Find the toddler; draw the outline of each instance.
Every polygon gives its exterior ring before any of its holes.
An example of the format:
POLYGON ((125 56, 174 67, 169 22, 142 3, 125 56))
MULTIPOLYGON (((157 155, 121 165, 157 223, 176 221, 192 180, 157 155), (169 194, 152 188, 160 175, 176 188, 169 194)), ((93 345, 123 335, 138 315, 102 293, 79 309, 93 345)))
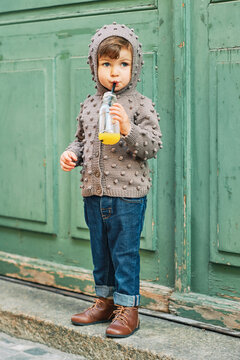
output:
POLYGON ((91 248, 94 267, 93 273, 97 298, 92 306, 81 313, 72 316, 72 323, 76 325, 88 325, 111 321, 106 331, 106 336, 122 338, 132 335, 139 327, 138 307, 140 302, 139 284, 140 258, 139 254, 140 238, 144 220, 146 205, 146 196, 151 186, 151 180, 147 160, 156 156, 158 150, 162 148, 161 133, 158 123, 159 118, 150 99, 140 94, 136 89, 142 65, 142 46, 133 30, 124 25, 114 23, 103 27, 93 36, 89 49, 88 60, 97 90, 96 94, 88 97, 81 106, 80 112, 77 119, 78 125, 75 141, 70 144, 61 156, 60 161, 63 170, 70 171, 78 165, 82 166, 82 194, 84 201, 84 211, 85 219, 90 231, 91 248), (110 113, 114 121, 119 121, 121 139, 116 145, 105 145, 98 140, 98 125, 99 111, 104 93, 111 90, 114 84, 117 103, 111 106, 110 113))

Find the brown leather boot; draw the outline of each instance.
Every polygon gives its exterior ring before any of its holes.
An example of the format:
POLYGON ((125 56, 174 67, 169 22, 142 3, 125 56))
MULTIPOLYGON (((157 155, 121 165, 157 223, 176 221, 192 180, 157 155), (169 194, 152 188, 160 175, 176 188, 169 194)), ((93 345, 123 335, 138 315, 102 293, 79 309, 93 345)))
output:
POLYGON ((126 307, 118 305, 117 306, 117 310, 114 311, 115 316, 110 325, 107 329, 106 332, 106 337, 124 338, 129 336, 139 329, 139 325, 140 323, 138 317, 138 307, 126 307))
POLYGON ((101 297, 96 299, 94 304, 83 312, 72 316, 71 320, 73 325, 81 325, 81 326, 94 324, 107 322, 111 320, 114 316, 113 313, 115 309, 115 305, 114 304, 113 299, 110 299, 101 297))

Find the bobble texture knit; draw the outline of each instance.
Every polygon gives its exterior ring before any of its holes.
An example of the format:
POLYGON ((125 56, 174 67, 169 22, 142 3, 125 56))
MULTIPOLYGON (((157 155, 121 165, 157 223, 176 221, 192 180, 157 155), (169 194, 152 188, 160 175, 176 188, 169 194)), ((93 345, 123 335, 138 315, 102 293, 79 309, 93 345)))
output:
POLYGON ((161 137, 162 135, 158 124, 159 118, 154 108, 154 105, 151 100, 137 92, 136 87, 139 77, 142 64, 142 47, 137 38, 133 30, 123 25, 112 23, 114 24, 104 26, 99 30, 96 31, 89 46, 89 54, 88 58, 93 78, 97 86, 97 90, 96 94, 87 98, 81 106, 80 112, 77 118, 78 124, 76 135, 76 140, 69 145, 66 150, 72 150, 78 157, 77 165, 82 165, 82 183, 81 187, 83 196, 90 196, 94 195, 101 196, 105 195, 116 197, 141 197, 147 194, 151 186, 151 182, 147 160, 156 156, 157 152, 162 146, 161 137), (117 97, 117 102, 123 106, 131 122, 131 128, 130 133, 126 136, 121 135, 120 141, 114 145, 105 145, 100 142, 98 138, 98 120, 103 94, 108 90, 102 86, 98 79, 97 72, 97 59, 98 47, 103 40, 113 35, 120 36, 126 39, 131 43, 133 50, 132 77, 128 85, 116 93, 117 97))

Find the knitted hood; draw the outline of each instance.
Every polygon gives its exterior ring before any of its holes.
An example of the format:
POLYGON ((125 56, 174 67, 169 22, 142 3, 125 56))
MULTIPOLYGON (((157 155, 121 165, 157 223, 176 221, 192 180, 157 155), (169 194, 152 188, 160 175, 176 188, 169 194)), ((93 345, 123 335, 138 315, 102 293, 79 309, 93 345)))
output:
POLYGON ((96 82, 96 86, 98 93, 102 94, 106 92, 106 88, 102 86, 98 79, 97 73, 98 59, 97 55, 99 46, 102 41, 111 36, 119 36, 124 38, 130 42, 132 46, 133 50, 132 74, 131 79, 128 85, 116 93, 120 94, 120 93, 124 92, 132 92, 136 87, 139 77, 143 63, 142 58, 142 44, 138 42, 138 37, 134 32, 134 30, 127 27, 128 26, 118 24, 115 22, 110 25, 105 25, 100 29, 97 30, 95 35, 91 38, 91 44, 89 44, 89 50, 88 63, 90 64, 91 72, 93 76, 92 79, 96 82))

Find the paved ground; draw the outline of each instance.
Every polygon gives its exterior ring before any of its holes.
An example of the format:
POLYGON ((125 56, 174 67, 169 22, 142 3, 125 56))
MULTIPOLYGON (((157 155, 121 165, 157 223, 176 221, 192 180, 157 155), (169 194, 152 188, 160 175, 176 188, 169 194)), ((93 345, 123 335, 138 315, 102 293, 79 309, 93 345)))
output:
POLYGON ((86 360, 86 358, 82 356, 78 356, 70 354, 67 354, 58 350, 51 348, 41 344, 12 337, 4 333, 0 333, 0 360, 86 360))

